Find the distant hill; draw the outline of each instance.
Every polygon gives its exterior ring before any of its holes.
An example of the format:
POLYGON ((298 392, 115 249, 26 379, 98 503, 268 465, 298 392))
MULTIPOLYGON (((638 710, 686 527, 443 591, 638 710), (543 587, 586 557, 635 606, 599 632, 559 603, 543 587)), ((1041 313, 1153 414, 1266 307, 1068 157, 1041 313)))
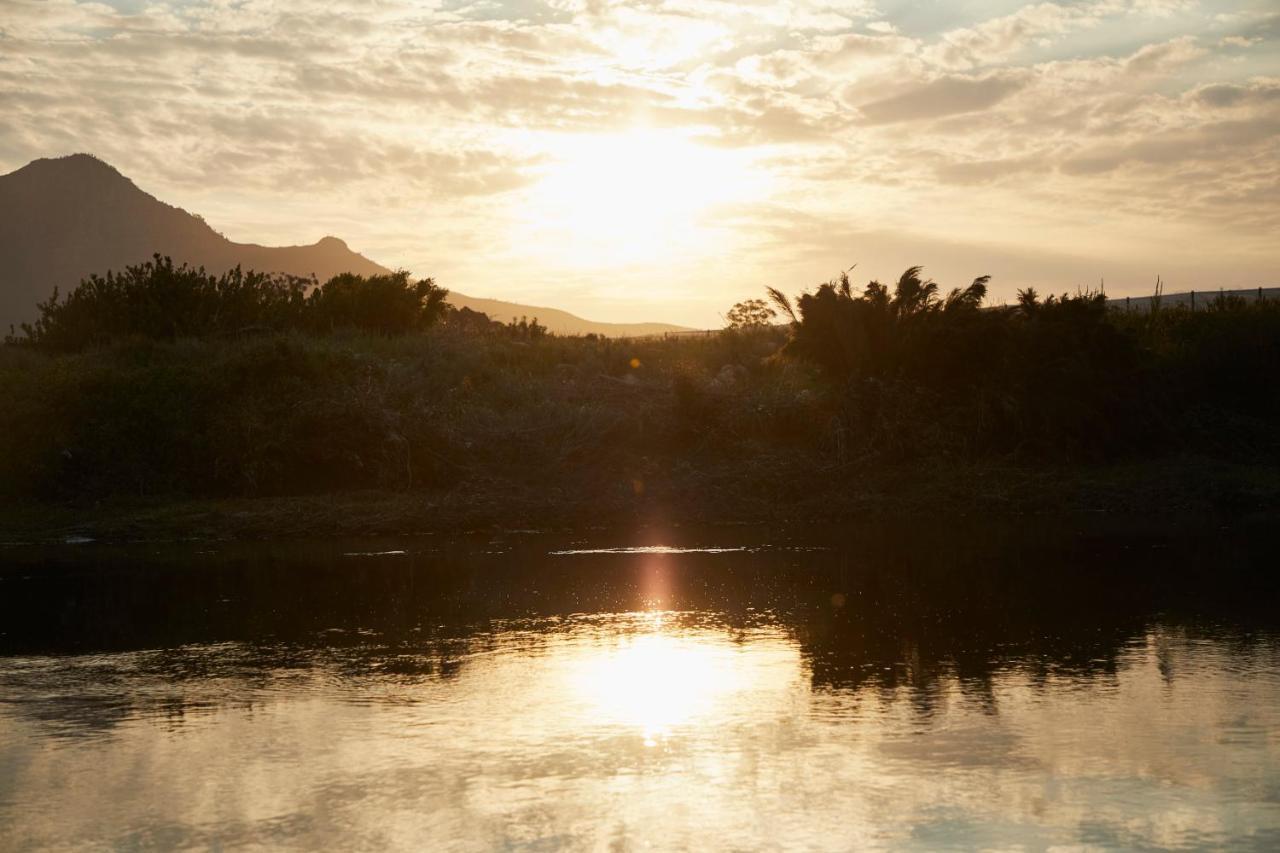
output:
MULTIPOLYGON (((146 260, 156 253, 219 273, 233 267, 317 277, 321 281, 344 271, 367 275, 389 271, 385 267, 353 251, 337 237, 325 237, 313 245, 273 247, 229 241, 195 215, 156 199, 105 162, 84 153, 56 159, 40 159, 0 178, 0 331, 7 331, 10 324, 34 320, 37 303, 47 298, 56 286, 65 292, 91 273, 102 273, 146 260)), ((522 316, 535 317, 551 331, 564 334, 594 333, 609 336, 638 336, 683 331, 682 327, 655 323, 597 323, 560 310, 478 298, 451 292, 449 302, 459 307, 469 307, 504 322, 522 316)))
MULTIPOLYGON (((1160 294, 1159 305, 1164 308, 1179 306, 1204 309, 1212 306, 1213 302, 1221 296, 1240 299, 1248 303, 1260 299, 1280 302, 1280 287, 1261 287, 1240 289, 1211 289, 1194 291, 1194 300, 1192 291, 1160 294)), ((1110 308, 1145 313, 1151 309, 1154 297, 1147 295, 1129 297, 1109 298, 1106 303, 1110 308)))
POLYGON ((451 291, 447 301, 460 308, 465 307, 484 313, 493 319, 504 322, 525 317, 531 320, 536 318, 541 325, 558 334, 594 334, 610 337, 637 337, 668 334, 681 334, 696 331, 687 327, 661 323, 614 323, 591 321, 558 309, 532 306, 490 299, 472 297, 451 291))

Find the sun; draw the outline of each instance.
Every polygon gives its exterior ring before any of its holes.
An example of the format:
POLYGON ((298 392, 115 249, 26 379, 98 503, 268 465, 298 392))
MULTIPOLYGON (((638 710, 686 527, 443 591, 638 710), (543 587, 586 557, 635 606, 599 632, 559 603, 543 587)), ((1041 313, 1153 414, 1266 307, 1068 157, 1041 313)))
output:
POLYGON ((754 177, 747 163, 733 152, 711 148, 674 131, 643 128, 608 134, 577 134, 558 140, 542 177, 531 193, 529 244, 561 255, 561 260, 588 265, 672 260, 675 256, 712 250, 720 229, 711 214, 715 206, 738 200, 753 191, 754 177))

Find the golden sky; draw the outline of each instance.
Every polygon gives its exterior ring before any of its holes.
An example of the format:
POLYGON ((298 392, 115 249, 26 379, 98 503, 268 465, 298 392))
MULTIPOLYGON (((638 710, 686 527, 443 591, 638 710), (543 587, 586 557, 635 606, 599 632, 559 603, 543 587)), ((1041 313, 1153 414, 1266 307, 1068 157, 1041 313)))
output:
POLYGON ((245 0, 86 3, 0 0, 0 172, 40 157, 87 151, 105 159, 159 198, 197 212, 231 239, 274 244, 308 243, 331 233, 382 264, 405 267, 465 293, 560 307, 600 320, 659 320, 713 326, 732 303, 772 285, 796 292, 858 262, 855 280, 891 276, 916 263, 949 287, 989 273, 997 302, 1022 285, 1060 291, 1105 280, 1109 294, 1147 294, 1159 273, 1170 290, 1280 284, 1280 13, 1272 0, 1085 0, 1081 2, 718 2, 711 0, 460 2, 245 0))

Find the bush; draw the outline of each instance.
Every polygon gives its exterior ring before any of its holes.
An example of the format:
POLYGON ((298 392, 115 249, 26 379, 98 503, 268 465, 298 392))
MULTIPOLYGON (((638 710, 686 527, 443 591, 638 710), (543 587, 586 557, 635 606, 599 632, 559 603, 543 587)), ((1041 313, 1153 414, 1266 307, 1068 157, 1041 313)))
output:
POLYGON ((318 286, 314 281, 290 276, 242 271, 239 267, 217 276, 158 255, 146 263, 87 279, 63 297, 56 290, 48 301, 38 305, 39 316, 34 324, 23 324, 20 336, 11 335, 6 342, 28 344, 51 351, 72 352, 131 338, 166 340, 233 336, 251 333, 294 331, 327 332, 345 328, 388 335, 420 330, 439 320, 445 312, 447 291, 436 286, 431 278, 413 282, 406 271, 367 277, 344 273, 318 286))
MULTIPOLYGON (((913 267, 904 272, 892 290, 874 280, 856 293, 845 275, 793 300, 773 289, 769 295, 792 320, 791 336, 779 354, 814 366, 844 391, 843 424, 866 451, 915 456, 930 453, 1016 452, 1060 456, 1114 456, 1156 444, 1165 447, 1206 440, 1204 418, 1193 439, 1184 416, 1190 406, 1209 413, 1209 419, 1242 426, 1238 416, 1275 418, 1275 396, 1262 391, 1280 363, 1280 306, 1264 303, 1220 304, 1210 311, 1165 310, 1134 317, 1109 311, 1102 293, 1086 292, 1040 299, 1033 289, 1022 292, 1016 307, 983 308, 987 277, 941 297, 938 286, 913 267)), ((1255 440, 1268 434, 1261 420, 1250 428, 1255 440)))
POLYGON ((334 277, 312 292, 306 303, 306 320, 309 328, 324 331, 346 328, 382 334, 402 334, 423 329, 439 320, 445 313, 447 291, 436 286, 431 278, 411 283, 408 272, 402 270, 391 274, 366 277, 348 273, 334 277))

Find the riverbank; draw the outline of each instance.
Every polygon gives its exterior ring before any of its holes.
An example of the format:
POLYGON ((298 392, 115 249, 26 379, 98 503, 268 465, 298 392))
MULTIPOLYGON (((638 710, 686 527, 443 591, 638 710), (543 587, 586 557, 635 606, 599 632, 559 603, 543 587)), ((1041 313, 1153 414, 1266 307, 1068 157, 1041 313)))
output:
POLYGON ((1199 516, 1227 519, 1280 515, 1280 468, 1189 456, 1118 465, 1025 467, 988 464, 878 468, 796 490, 790 471, 748 482, 732 481, 730 472, 673 472, 652 478, 639 489, 634 481, 596 494, 510 482, 469 483, 442 490, 383 491, 376 490, 278 497, 200 499, 188 497, 111 498, 91 503, 8 501, 0 504, 0 544, 82 541, 113 542, 357 537, 391 535, 446 534, 494 530, 572 530, 621 525, 764 524, 837 523, 876 518, 984 516, 1005 518, 1089 514, 1154 518, 1199 516))

